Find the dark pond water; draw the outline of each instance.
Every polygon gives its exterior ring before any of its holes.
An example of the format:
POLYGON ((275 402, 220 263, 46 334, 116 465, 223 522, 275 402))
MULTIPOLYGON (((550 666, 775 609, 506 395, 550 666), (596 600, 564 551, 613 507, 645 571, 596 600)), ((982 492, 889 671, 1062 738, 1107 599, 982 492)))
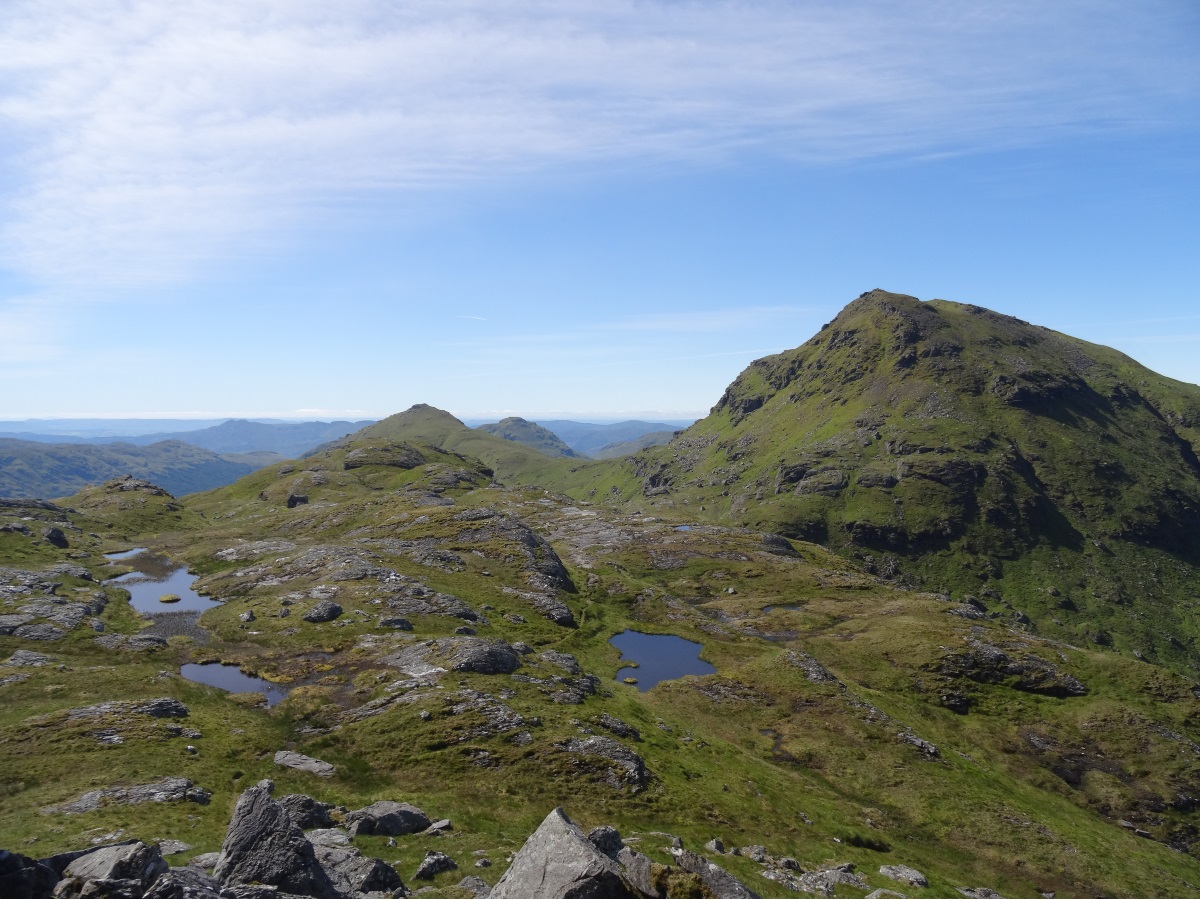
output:
POLYGON ((630 676, 638 679, 637 688, 644 692, 661 682, 689 675, 704 675, 716 673, 715 667, 698 657, 703 648, 700 643, 669 635, 649 634, 627 630, 611 638, 609 642, 620 650, 623 658, 638 663, 638 667, 625 666, 619 669, 616 675, 618 681, 630 676))
POLYGON ((782 604, 780 605, 769 605, 763 608, 763 613, 769 613, 775 610, 789 610, 793 611, 802 609, 802 606, 797 604, 782 604))
POLYGON ((275 705, 285 698, 289 692, 288 687, 275 684, 243 672, 235 665, 218 663, 186 664, 181 667, 181 675, 187 680, 219 688, 234 693, 242 693, 257 692, 265 695, 268 707, 275 705))
POLYGON ((674 530, 684 532, 690 531, 693 527, 689 525, 680 525, 674 527, 674 530))
POLYGON ((107 559, 134 567, 135 571, 110 579, 108 583, 120 586, 130 592, 132 605, 139 611, 152 614, 165 612, 204 611, 220 604, 216 601, 196 593, 191 587, 198 577, 187 572, 186 568, 168 557, 139 548, 132 550, 106 555, 107 559), (166 594, 172 594, 181 598, 178 602, 162 603, 159 598, 166 594))

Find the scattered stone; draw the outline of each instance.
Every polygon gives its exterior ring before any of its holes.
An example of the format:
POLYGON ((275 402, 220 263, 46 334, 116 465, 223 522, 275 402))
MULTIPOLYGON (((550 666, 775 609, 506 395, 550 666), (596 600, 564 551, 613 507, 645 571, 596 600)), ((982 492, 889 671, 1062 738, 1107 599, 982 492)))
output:
POLYGON ((721 854, 725 852, 724 844, 720 839, 715 838, 704 844, 704 849, 712 853, 721 854))
POLYGON ((467 876, 460 881, 457 886, 461 890, 469 892, 476 898, 484 898, 489 896, 491 890, 489 885, 481 878, 477 876, 467 876))
POLYGON ((163 856, 169 856, 184 852, 192 849, 192 845, 173 839, 163 840, 158 842, 159 849, 163 856))
POLYGON ((323 600, 302 616, 304 620, 311 623, 321 623, 331 621, 341 616, 343 612, 342 606, 330 600, 323 600))
POLYGON ((545 898, 590 897, 622 898, 634 896, 617 863, 596 849, 577 825, 568 818, 560 807, 550 813, 517 853, 507 871, 492 889, 490 896, 494 898, 545 898))
POLYGON ((22 624, 11 632, 13 636, 27 640, 49 641, 60 639, 66 635, 66 631, 48 623, 22 624))
POLYGON ((430 850, 419 865, 414 877, 416 879, 429 880, 444 872, 457 869, 457 863, 449 856, 439 851, 430 850))
POLYGON ((391 628, 406 631, 413 631, 413 623, 407 619, 401 617, 385 616, 378 619, 378 627, 385 628, 391 628))
POLYGON ((511 644, 512 649, 517 653, 521 655, 527 655, 534 652, 533 648, 524 642, 519 641, 511 644))
POLYGON ((625 723, 621 720, 607 713, 602 713, 593 720, 599 726, 620 737, 631 738, 639 743, 642 739, 638 729, 625 723))
POLYGON ((907 900, 907 895, 887 889, 880 888, 866 895, 865 900, 889 900, 889 898, 897 898, 897 900, 907 900))
POLYGON ((573 655, 553 650, 548 650, 541 653, 539 658, 561 669, 571 675, 577 675, 582 674, 582 669, 573 655))
POLYGON ((964 896, 973 900, 1002 900, 1002 895, 989 888, 983 887, 971 888, 957 887, 958 892, 964 896))
POLYGON ((472 635, 476 634, 476 629, 471 626, 465 625, 455 627, 454 633, 458 635, 472 635))
POLYGON ((0 665, 15 667, 39 667, 52 664, 55 660, 50 656, 32 651, 20 649, 15 651, 9 659, 0 665))
POLYGON ((726 898, 755 898, 759 896, 737 879, 719 866, 700 855, 680 848, 672 848, 671 852, 680 868, 698 876, 710 896, 726 898))
POLYGON ((154 718, 183 718, 189 715, 189 709, 179 701, 172 698, 158 698, 146 701, 112 701, 87 707, 73 709, 68 712, 68 719, 111 716, 144 715, 154 718))
POLYGON ((346 814, 344 818, 344 822, 351 836, 364 835, 380 835, 397 836, 416 833, 426 830, 432 823, 428 816, 420 809, 407 803, 383 800, 346 814))
POLYGON ((859 889, 866 889, 870 887, 861 874, 856 873, 854 863, 844 863, 839 865, 805 873, 798 878, 799 889, 807 893, 820 894, 828 897, 833 896, 836 885, 841 884, 849 885, 859 889))
POLYGON ((893 880, 908 884, 915 887, 928 887, 928 880, 920 871, 905 865, 884 865, 879 868, 880 874, 893 880))
POLYGON ((491 861, 485 857, 480 859, 476 860, 475 865, 476 868, 487 868, 492 865, 491 861))
POLYGON ((282 806, 271 799, 273 784, 268 780, 263 780, 239 796, 214 873, 223 888, 259 884, 272 886, 284 892, 320 898, 338 897, 339 893, 316 858, 313 847, 282 806))
POLYGON ((452 830, 452 825, 450 819, 441 819, 434 822, 423 832, 428 835, 439 835, 452 830))
POLYGON ((766 864, 769 860, 769 856, 765 848, 760 845, 753 845, 740 848, 740 854, 758 864, 766 864))
POLYGON ((274 759, 275 764, 311 773, 323 777, 332 777, 336 771, 336 767, 323 761, 301 754, 290 751, 280 750, 275 754, 274 759))
POLYGON ((239 615, 239 620, 244 623, 247 623, 256 621, 255 613, 251 610, 247 610, 239 615))

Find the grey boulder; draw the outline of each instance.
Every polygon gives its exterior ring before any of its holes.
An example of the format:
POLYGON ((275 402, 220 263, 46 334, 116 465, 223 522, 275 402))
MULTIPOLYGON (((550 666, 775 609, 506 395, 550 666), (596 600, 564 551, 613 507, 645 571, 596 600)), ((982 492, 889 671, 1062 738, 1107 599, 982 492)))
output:
POLYGON ((323 600, 302 616, 305 621, 313 623, 321 623, 331 621, 342 615, 343 611, 342 607, 331 600, 323 600))
POLYGON ((410 804, 387 800, 383 800, 346 814, 344 821, 348 831, 352 837, 360 834, 367 835, 399 836, 423 831, 430 827, 431 822, 428 816, 420 809, 410 804))
POLYGON ((393 867, 379 859, 365 856, 356 848, 346 846, 318 845, 313 848, 318 861, 339 893, 348 896, 360 896, 373 893, 384 893, 390 895, 397 891, 403 892, 406 888, 393 867))
POLYGON ((147 898, 172 898, 172 900, 189 900, 193 898, 216 898, 221 896, 218 881, 201 869, 190 867, 173 867, 159 877, 143 895, 147 898))
POLYGON ((29 897, 48 896, 60 879, 58 873, 43 863, 16 853, 0 849, 0 897, 29 897))
POLYGON ((580 828, 568 818, 561 808, 556 808, 546 817, 538 828, 527 840, 504 875, 492 889, 490 896, 494 898, 624 898, 636 896, 622 875, 616 862, 597 850, 580 828))

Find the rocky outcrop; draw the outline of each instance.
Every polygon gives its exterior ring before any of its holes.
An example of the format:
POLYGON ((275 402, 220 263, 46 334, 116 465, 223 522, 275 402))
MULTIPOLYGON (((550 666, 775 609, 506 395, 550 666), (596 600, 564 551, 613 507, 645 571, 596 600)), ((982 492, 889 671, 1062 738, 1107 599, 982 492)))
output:
POLYGON ((928 881, 922 872, 905 865, 884 865, 879 868, 880 874, 893 880, 917 887, 928 887, 928 881))
POLYGON ((671 851, 680 869, 698 876, 709 896, 725 898, 755 898, 759 896, 721 867, 699 854, 679 848, 673 848, 671 851))
POLYGON ((270 885, 283 892, 318 898, 338 897, 339 893, 316 857, 313 847, 282 806, 271 799, 273 783, 265 779, 242 794, 237 803, 220 856, 213 874, 223 889, 236 886, 270 885))
POLYGON ((482 674, 510 674, 521 665, 519 657, 510 645, 503 641, 466 636, 457 636, 435 639, 412 645, 388 657, 384 661, 414 676, 419 677, 448 669, 461 672, 474 672, 482 674))
POLYGON ((167 777, 155 782, 125 787, 116 787, 91 791, 68 803, 44 808, 42 812, 76 814, 94 811, 106 803, 134 805, 145 803, 169 803, 190 802, 206 805, 211 798, 211 793, 187 779, 178 777, 167 777))
POLYGON ((504 875, 492 889, 490 896, 494 898, 623 898, 637 896, 623 876, 617 863, 596 849, 579 827, 569 819, 561 808, 556 808, 543 821, 539 827, 527 840, 504 875))
POLYGON ((580 767, 596 774, 601 781, 617 789, 629 788, 634 794, 646 787, 652 777, 640 756, 614 739, 603 736, 592 736, 585 739, 572 738, 559 745, 562 750, 580 758, 580 767))

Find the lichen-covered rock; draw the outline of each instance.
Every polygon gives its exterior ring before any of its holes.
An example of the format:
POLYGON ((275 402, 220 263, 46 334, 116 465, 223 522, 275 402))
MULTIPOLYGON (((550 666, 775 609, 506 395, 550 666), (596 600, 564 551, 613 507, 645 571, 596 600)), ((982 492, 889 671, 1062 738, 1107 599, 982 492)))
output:
POLYGON ((543 821, 537 830, 528 838, 504 875, 493 888, 490 896, 494 898, 623 898, 636 896, 623 876, 617 863, 596 849, 577 825, 569 819, 561 808, 556 808, 543 821))
POLYGON ((381 800, 360 809, 347 813, 343 819, 351 836, 364 835, 377 835, 396 836, 416 833, 426 830, 431 824, 431 820, 422 810, 410 804, 388 800, 381 800))
POLYGON ((224 889, 237 886, 269 885, 285 892, 320 898, 338 897, 339 893, 316 858, 313 847, 282 806, 271 799, 273 783, 265 779, 239 796, 213 876, 224 889))

